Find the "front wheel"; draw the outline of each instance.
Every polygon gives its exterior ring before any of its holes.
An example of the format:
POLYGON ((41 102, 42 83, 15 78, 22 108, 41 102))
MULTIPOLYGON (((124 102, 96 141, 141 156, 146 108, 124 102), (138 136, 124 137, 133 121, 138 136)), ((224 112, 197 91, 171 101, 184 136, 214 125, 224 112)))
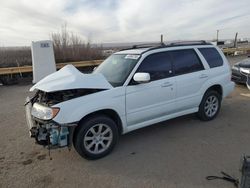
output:
POLYGON ((218 115, 221 105, 221 96, 218 92, 213 90, 209 90, 204 94, 203 98, 199 107, 199 110, 197 114, 200 119, 204 121, 209 121, 213 119, 218 115))
POLYGON ((82 122, 76 130, 76 132, 74 136, 74 145, 77 152, 83 157, 89 159, 96 159, 104 157, 112 151, 118 139, 118 131, 117 126, 113 120, 106 116, 95 116, 93 117, 88 119, 82 122))

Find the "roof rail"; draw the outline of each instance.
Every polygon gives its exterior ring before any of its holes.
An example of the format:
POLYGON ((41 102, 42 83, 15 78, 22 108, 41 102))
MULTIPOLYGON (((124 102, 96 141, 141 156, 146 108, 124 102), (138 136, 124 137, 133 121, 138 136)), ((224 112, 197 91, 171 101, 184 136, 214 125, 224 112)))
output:
POLYGON ((209 42, 204 41, 206 40, 199 40, 195 41, 183 41, 173 42, 168 44, 162 43, 164 42, 160 43, 149 43, 134 45, 132 47, 119 50, 121 51, 134 49, 145 48, 149 48, 149 49, 145 51, 148 51, 160 48, 171 47, 186 46, 203 45, 213 45, 209 42))
POLYGON ((179 46, 194 45, 211 45, 211 43, 209 43, 204 40, 199 40, 195 41, 183 41, 173 42, 167 45, 170 46, 179 46))
POLYGON ((154 47, 161 46, 165 46, 165 44, 163 43, 147 43, 143 44, 134 45, 131 47, 135 49, 138 48, 145 48, 154 47))
POLYGON ((163 47, 167 46, 163 43, 146 43, 142 44, 134 45, 133 46, 129 48, 121 49, 120 51, 133 49, 146 48, 152 48, 163 47))

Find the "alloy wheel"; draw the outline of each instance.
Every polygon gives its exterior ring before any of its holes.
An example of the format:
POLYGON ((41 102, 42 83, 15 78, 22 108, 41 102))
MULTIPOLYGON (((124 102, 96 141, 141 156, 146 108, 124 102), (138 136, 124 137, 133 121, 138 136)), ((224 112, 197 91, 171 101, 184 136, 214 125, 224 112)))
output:
POLYGON ((111 129, 108 125, 104 124, 97 124, 93 126, 87 131, 87 132, 84 137, 84 146, 87 151, 93 154, 98 154, 103 152, 107 150, 109 147, 111 143, 113 138, 113 134, 111 129))
POLYGON ((205 113, 208 117, 212 117, 217 113, 219 106, 219 102, 218 98, 214 95, 212 95, 208 97, 205 103, 205 108, 204 106, 205 113))

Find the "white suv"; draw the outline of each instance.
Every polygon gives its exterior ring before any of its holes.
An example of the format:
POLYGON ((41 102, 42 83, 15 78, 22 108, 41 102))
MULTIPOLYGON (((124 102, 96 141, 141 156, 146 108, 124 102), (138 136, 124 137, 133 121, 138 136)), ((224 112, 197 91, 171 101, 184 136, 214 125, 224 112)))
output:
POLYGON ((118 139, 118 136, 140 128, 183 115, 192 113, 196 113, 200 119, 206 121, 214 119, 220 110, 222 99, 232 92, 235 84, 231 81, 231 71, 227 60, 220 49, 204 41, 190 43, 190 42, 163 44, 156 46, 138 46, 115 53, 108 58, 90 74, 82 74, 73 65, 68 65, 37 83, 30 89, 37 91, 33 98, 27 98, 26 109, 26 114, 31 136, 35 138, 37 143, 49 147, 47 148, 69 147, 73 144, 78 153, 82 156, 89 159, 95 159, 103 157, 112 151, 118 139))

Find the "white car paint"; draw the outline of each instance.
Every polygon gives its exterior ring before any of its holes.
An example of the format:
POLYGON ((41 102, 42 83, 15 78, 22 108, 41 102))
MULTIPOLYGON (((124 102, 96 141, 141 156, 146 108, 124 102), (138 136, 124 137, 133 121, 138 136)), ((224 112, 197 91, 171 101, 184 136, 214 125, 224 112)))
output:
POLYGON ((158 80, 143 84, 127 86, 126 89, 126 100, 127 122, 127 126, 133 126, 139 123, 160 117, 162 117, 172 113, 175 111, 175 94, 176 90, 175 85, 175 77, 171 77, 173 78, 169 78, 158 80))
POLYGON ((145 73, 139 72, 141 73, 136 73, 133 77, 134 81, 135 81, 139 83, 145 83, 150 81, 150 74, 149 73, 145 73))
POLYGON ((230 81, 231 75, 230 69, 226 59, 220 50, 216 47, 209 45, 201 45, 204 47, 209 47, 217 48, 224 61, 223 66, 216 68, 210 69, 206 61, 198 50, 201 46, 195 46, 172 47, 162 48, 147 51, 147 48, 143 49, 129 50, 119 52, 116 54, 138 54, 142 56, 128 77, 123 86, 117 87, 112 87, 103 76, 94 74, 86 75, 82 75, 71 67, 64 68, 56 73, 49 76, 31 88, 31 90, 38 89, 45 91, 49 91, 78 88, 102 88, 107 90, 76 98, 55 105, 52 107, 60 107, 60 112, 53 120, 58 123, 63 125, 68 123, 77 122, 90 113, 106 109, 111 109, 117 113, 121 120, 123 129, 122 132, 123 134, 133 130, 147 126, 155 123, 187 114, 197 112, 199 105, 204 94, 208 88, 214 85, 221 85, 223 90, 223 98, 230 94, 234 88, 234 83, 230 81), (136 85, 129 85, 129 83, 143 59, 153 53, 179 49, 194 49, 197 53, 201 60, 205 70, 187 74, 136 85))

